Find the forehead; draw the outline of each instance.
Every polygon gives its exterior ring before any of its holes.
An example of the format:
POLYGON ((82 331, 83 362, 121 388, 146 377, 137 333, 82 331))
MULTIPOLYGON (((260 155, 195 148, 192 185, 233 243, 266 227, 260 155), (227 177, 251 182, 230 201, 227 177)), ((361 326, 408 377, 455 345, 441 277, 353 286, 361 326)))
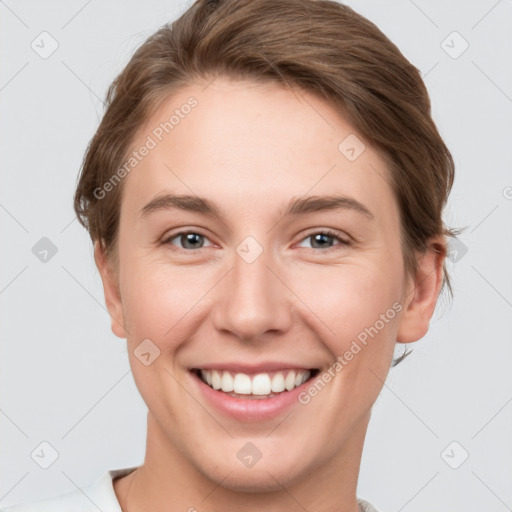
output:
POLYGON ((139 131, 131 149, 136 151, 145 145, 149 147, 127 179, 123 196, 132 208, 142 208, 145 203, 163 191, 208 197, 221 206, 230 204, 247 208, 247 215, 257 207, 282 208, 290 197, 339 193, 355 197, 361 202, 370 204, 375 215, 396 214, 396 203, 389 183, 388 172, 382 158, 355 130, 347 120, 326 101, 302 91, 293 92, 277 84, 262 84, 250 82, 235 82, 217 78, 213 82, 190 85, 169 96, 139 131))

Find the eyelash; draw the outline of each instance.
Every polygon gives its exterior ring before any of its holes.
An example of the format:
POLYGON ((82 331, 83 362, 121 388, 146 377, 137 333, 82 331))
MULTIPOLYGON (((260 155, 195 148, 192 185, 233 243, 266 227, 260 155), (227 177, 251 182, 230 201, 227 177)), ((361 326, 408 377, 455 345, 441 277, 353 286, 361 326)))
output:
MULTIPOLYGON (((318 251, 326 253, 349 245, 351 242, 341 237, 340 234, 330 229, 325 229, 323 230, 311 232, 301 239, 301 242, 316 235, 324 235, 333 238, 339 242, 339 244, 325 249, 321 249, 312 248, 313 251, 318 251)), ((161 244, 166 245, 173 246, 173 250, 183 254, 188 254, 202 250, 204 246, 196 250, 192 249, 184 249, 171 245, 171 241, 183 235, 190 234, 195 234, 205 238, 208 238, 199 232, 190 230, 185 230, 173 234, 163 240, 161 244)))

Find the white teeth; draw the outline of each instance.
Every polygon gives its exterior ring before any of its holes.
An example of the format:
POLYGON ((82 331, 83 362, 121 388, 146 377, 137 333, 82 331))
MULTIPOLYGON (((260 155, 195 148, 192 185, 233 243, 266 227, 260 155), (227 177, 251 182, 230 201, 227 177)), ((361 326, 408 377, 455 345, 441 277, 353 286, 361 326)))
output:
POLYGON ((211 387, 212 385, 213 389, 218 390, 221 388, 222 384, 221 376, 220 376, 219 372, 213 371, 211 377, 211 387))
POLYGON ((279 372, 274 375, 271 385, 272 392, 280 392, 284 391, 285 387, 285 383, 283 373, 279 372))
POLYGON ((268 374, 259 374, 253 377, 252 382, 252 394, 259 395, 266 395, 270 394, 272 390, 271 387, 271 380, 268 374))
POLYGON ((228 371, 206 370, 201 370, 200 372, 203 380, 214 389, 229 393, 233 392, 237 394, 247 395, 268 396, 274 396, 273 393, 279 393, 292 390, 308 380, 311 374, 310 370, 297 370, 281 371, 277 372, 272 376, 266 373, 257 374, 252 377, 246 374, 238 373, 234 375, 228 371))
POLYGON ((225 371, 224 371, 222 375, 221 388, 223 392, 232 392, 234 389, 234 385, 233 378, 229 372, 225 371))
POLYGON ((295 378, 295 387, 297 387, 299 386, 307 380, 310 376, 310 372, 298 372, 295 378))
POLYGON ((251 379, 247 374, 237 373, 234 378, 234 392, 240 394, 251 394, 252 388, 251 383, 251 379))
POLYGON ((295 373, 294 371, 290 371, 286 377, 285 382, 285 387, 288 391, 292 390, 295 386, 295 373))

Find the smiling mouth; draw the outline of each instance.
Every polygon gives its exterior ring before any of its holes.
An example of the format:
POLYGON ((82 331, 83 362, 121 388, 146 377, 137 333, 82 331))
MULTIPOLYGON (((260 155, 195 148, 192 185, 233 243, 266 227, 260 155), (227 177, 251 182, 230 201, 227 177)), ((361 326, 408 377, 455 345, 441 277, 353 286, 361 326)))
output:
POLYGON ((227 370, 208 370, 193 368, 191 371, 204 383, 214 390, 225 393, 236 398, 240 398, 261 399, 270 398, 291 391, 317 376, 320 369, 290 369, 267 372, 262 372, 257 374, 251 375, 239 372, 235 373, 227 370))

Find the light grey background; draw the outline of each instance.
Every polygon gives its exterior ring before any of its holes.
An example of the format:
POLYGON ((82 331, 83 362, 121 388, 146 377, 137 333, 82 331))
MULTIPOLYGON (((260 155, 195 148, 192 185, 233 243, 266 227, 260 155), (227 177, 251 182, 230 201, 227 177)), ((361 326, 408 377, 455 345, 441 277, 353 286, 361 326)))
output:
MULTIPOLYGON (((164 22, 174 19, 191 3, 166 0, 137 1, 26 1, 0 0, 0 124, 1 158, 0 217, 3 246, 0 270, 1 345, 0 368, 0 506, 49 497, 89 484, 107 470, 141 464, 145 452, 146 406, 138 394, 129 367, 125 342, 112 335, 88 234, 73 217, 72 197, 83 153, 100 120, 106 88, 127 62, 133 51, 164 22), (45 470, 38 466, 30 454, 45 440, 60 454, 55 463, 45 470), (53 54, 44 60, 30 46, 46 30, 60 45, 53 54), (44 264, 31 251, 42 237, 50 238, 58 252, 44 264)), ((347 3, 377 24, 422 72, 431 96, 434 118, 455 159, 457 176, 445 218, 451 226, 468 226, 448 264, 453 276, 455 299, 442 301, 435 313, 428 336, 410 346, 415 352, 391 372, 374 409, 363 454, 358 493, 384 511, 474 510, 504 511, 512 508, 512 379, 511 375, 512 261, 512 1, 353 0, 347 3), (456 31, 470 44, 467 50, 455 59, 465 42, 451 32, 456 31), (467 450, 469 457, 457 470, 447 464, 455 465, 467 450)))

